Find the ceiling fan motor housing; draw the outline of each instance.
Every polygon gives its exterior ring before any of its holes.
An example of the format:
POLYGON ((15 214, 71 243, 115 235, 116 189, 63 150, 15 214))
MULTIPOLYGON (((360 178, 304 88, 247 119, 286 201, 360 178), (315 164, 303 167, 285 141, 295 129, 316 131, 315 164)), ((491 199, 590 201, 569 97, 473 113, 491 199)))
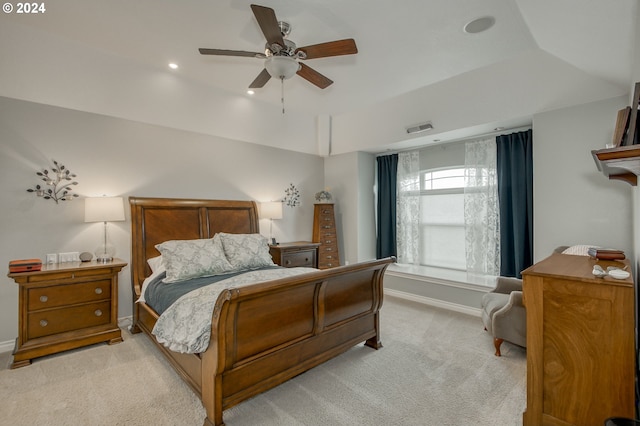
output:
MULTIPOLYGON (((272 56, 284 56, 295 57, 298 56, 296 52, 297 46, 293 41, 287 39, 283 39, 284 43, 284 46, 280 46, 279 44, 275 43, 271 45, 268 43, 265 44, 265 54, 267 57, 272 56)), ((300 53, 304 52, 297 52, 300 53)))

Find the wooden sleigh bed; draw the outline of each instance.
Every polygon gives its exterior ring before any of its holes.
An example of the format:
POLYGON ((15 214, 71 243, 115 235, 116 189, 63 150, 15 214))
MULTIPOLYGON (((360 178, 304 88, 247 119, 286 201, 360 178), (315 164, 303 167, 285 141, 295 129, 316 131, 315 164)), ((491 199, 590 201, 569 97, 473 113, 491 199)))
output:
MULTIPOLYGON (((211 339, 207 350, 199 354, 186 354, 174 352, 159 344, 151 333, 159 315, 145 303, 134 303, 132 333, 145 331, 182 377, 200 397, 207 414, 203 425, 223 425, 223 411, 249 398, 276 386, 340 354, 359 343, 377 349, 381 347, 379 321, 379 312, 383 299, 383 277, 385 269, 394 259, 388 258, 329 269, 222 291, 213 310, 211 339)), ((154 245, 170 240, 211 238, 217 233, 249 234, 259 232, 256 204, 251 201, 204 200, 130 197, 132 229, 132 283, 134 301, 140 296, 143 280, 152 273, 146 260, 159 255, 154 245)))

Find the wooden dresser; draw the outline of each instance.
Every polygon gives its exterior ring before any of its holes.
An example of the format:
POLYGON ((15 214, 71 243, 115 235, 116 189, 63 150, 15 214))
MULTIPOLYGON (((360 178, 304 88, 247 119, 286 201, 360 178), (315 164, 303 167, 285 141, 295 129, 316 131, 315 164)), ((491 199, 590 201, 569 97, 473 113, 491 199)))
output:
POLYGON ((269 247, 271 256, 276 264, 286 267, 306 267, 317 268, 317 255, 319 243, 305 242, 299 242, 281 243, 277 245, 270 245, 269 247))
POLYGON ((527 318, 527 406, 523 416, 523 426, 561 425, 602 426, 608 417, 635 418, 634 398, 635 362, 634 330, 635 326, 634 305, 635 296, 633 279, 618 280, 610 277, 597 278, 592 275, 593 266, 597 263, 605 269, 609 266, 629 267, 629 262, 600 261, 586 256, 554 254, 523 271, 523 294, 527 318))
POLYGON ((43 265, 42 270, 37 271, 7 274, 19 285, 19 328, 11 368, 17 368, 31 364, 31 359, 100 342, 117 343, 122 341, 121 331, 117 324, 118 306, 118 273, 127 264, 118 259, 108 263, 82 262, 73 262, 43 265))
POLYGON ((326 269, 339 266, 340 262, 336 226, 334 208, 334 204, 324 203, 315 204, 312 241, 320 244, 318 251, 318 269, 326 269))

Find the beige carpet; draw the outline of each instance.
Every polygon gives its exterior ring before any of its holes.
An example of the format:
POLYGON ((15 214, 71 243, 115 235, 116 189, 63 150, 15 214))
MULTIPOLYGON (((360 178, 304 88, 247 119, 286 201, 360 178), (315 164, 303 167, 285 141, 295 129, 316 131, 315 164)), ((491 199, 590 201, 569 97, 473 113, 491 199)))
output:
MULTIPOLYGON (((494 357, 491 337, 484 331, 479 318, 387 297, 382 308, 382 349, 376 351, 360 345, 340 356, 269 391, 224 412, 226 426, 257 425, 448 425, 500 426, 521 425, 525 405, 526 357, 524 349, 504 342, 502 358, 494 357)), ((173 371, 143 334, 132 335, 123 330, 124 342, 113 346, 101 344, 35 360, 32 365, 9 371, 10 353, 0 354, 0 425, 160 425, 201 426, 205 413, 199 401, 173 371)))

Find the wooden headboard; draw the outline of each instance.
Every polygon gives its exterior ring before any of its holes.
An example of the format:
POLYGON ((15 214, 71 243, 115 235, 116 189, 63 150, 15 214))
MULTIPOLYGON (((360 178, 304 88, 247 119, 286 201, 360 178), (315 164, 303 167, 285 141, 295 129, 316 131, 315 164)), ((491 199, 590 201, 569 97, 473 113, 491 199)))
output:
POLYGON ((142 283, 151 273, 147 260, 160 254, 154 245, 170 240, 178 240, 210 238, 219 232, 236 233, 259 233, 259 226, 257 208, 255 201, 212 200, 129 197, 131 212, 132 236, 131 266, 132 276, 132 286, 136 299, 140 294, 142 283))

